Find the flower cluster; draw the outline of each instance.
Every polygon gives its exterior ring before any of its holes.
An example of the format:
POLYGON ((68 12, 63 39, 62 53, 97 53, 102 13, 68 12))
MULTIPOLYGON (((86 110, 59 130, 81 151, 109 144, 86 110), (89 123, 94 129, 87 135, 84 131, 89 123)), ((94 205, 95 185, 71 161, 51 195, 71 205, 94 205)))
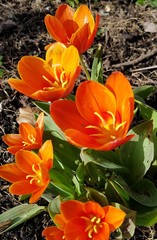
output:
POLYGON ((135 95, 128 79, 119 71, 113 72, 104 83, 96 77, 92 79, 81 59, 81 55, 91 46, 97 31, 100 18, 97 14, 95 20, 87 5, 81 5, 75 12, 69 5, 63 4, 58 7, 55 16, 46 15, 45 24, 49 33, 56 42, 48 44, 45 48, 45 59, 34 56, 23 56, 18 64, 19 79, 12 78, 8 80, 9 85, 18 91, 33 99, 39 101, 34 103, 42 110, 37 119, 35 125, 25 122, 19 123, 19 134, 7 134, 3 136, 3 140, 8 146, 8 151, 15 155, 15 162, 0 166, 0 177, 12 183, 9 189, 10 193, 18 195, 28 195, 30 203, 36 203, 42 196, 49 202, 48 211, 55 225, 44 229, 42 235, 48 240, 91 240, 108 240, 111 232, 128 225, 124 239, 133 234, 128 231, 135 228, 134 220, 136 213, 140 212, 143 205, 146 215, 145 221, 139 213, 137 220, 139 225, 144 222, 146 227, 151 220, 152 212, 156 210, 157 205, 156 201, 157 191, 153 183, 144 177, 156 155, 151 133, 157 127, 148 116, 156 116, 151 107, 146 114, 142 113, 146 107, 142 101, 136 100, 142 116, 147 121, 131 129, 131 124, 134 117, 134 112, 135 95), (76 81, 83 69, 86 76, 77 87, 76 93, 72 94, 76 81))

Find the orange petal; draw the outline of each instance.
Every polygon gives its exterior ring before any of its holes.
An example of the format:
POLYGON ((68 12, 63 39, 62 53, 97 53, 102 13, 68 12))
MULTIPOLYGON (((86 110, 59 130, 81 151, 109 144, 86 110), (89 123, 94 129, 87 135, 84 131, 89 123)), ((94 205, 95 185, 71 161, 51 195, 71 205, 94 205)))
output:
POLYGON ((48 181, 47 184, 46 182, 44 186, 39 188, 37 191, 33 192, 29 200, 30 205, 31 204, 37 202, 40 198, 46 189, 49 183, 48 181))
POLYGON ((100 146, 94 149, 96 150, 105 151, 109 151, 115 149, 117 147, 118 147, 123 144, 127 142, 135 136, 132 134, 127 136, 126 137, 117 139, 113 141, 111 141, 107 143, 103 144, 100 146))
POLYGON ((107 223, 103 223, 103 227, 99 228, 99 229, 98 233, 94 234, 93 233, 93 237, 92 240, 109 240, 110 232, 110 231, 109 227, 107 223))
POLYGON ((46 238, 46 240, 63 240, 64 232, 60 230, 55 226, 53 226, 45 228, 42 232, 42 236, 46 238))
POLYGON ((78 88, 76 94, 76 103, 78 110, 83 117, 92 124, 95 125, 96 121, 95 112, 101 115, 106 112, 109 111, 113 113, 114 116, 116 112, 116 103, 115 98, 112 92, 109 91, 106 87, 99 83, 92 81, 86 81, 82 83, 81 83, 78 88))
POLYGON ((48 169, 52 169, 51 168, 53 164, 53 148, 52 141, 50 140, 48 140, 45 142, 44 143, 39 150, 38 154, 42 161, 42 163, 46 165, 48 169))
POLYGON ((105 222, 109 225, 110 231, 114 231, 116 229, 120 227, 123 222, 126 215, 127 214, 120 209, 116 208, 112 206, 107 206, 102 208, 104 209, 104 210, 106 214, 105 217, 105 222))
POLYGON ((73 19, 74 11, 69 5, 65 4, 61 4, 57 9, 55 16, 57 18, 58 18, 61 23, 63 23, 68 19, 73 19))
POLYGON ((122 106, 124 99, 128 98, 134 98, 134 94, 133 93, 132 88, 127 78, 120 72, 113 72, 109 77, 106 82, 106 87, 107 87, 115 94, 117 103, 117 109, 121 115, 122 110, 122 106))
POLYGON ((45 23, 47 30, 49 33, 56 41, 61 42, 66 44, 68 40, 67 36, 66 31, 63 26, 61 22, 55 17, 50 15, 51 14, 47 14, 45 18, 45 23), (59 32, 58 30, 59 28, 59 32))
POLYGON ((60 230, 64 231, 65 226, 67 222, 67 221, 63 215, 64 214, 56 214, 53 220, 54 222, 60 230))
POLYGON ((22 138, 25 143, 31 144, 31 140, 30 142, 29 137, 33 138, 35 142, 36 138, 36 133, 35 129, 31 124, 24 122, 20 124, 19 129, 19 134, 20 134, 22 138))
POLYGON ((2 140, 8 145, 10 146, 15 145, 22 145, 22 139, 20 135, 18 134, 4 134, 6 135, 2 136, 2 140))
POLYGON ((9 85, 16 90, 21 93, 25 94, 26 96, 30 96, 34 91, 34 89, 28 84, 22 80, 18 79, 10 78, 8 81, 9 85))
POLYGON ((104 217, 105 214, 104 213, 103 209, 97 202, 89 201, 85 203, 83 209, 87 215, 91 216, 92 215, 99 217, 97 218, 101 217, 100 218, 104 217))
POLYGON ((57 43, 53 43, 49 48, 46 53, 46 57, 45 57, 47 64, 48 62, 51 66, 54 65, 61 63, 62 56, 64 51, 65 51, 66 47, 65 45, 59 42, 55 42, 57 43))
POLYGON ((31 173, 35 174, 34 173, 32 169, 33 164, 40 164, 41 162, 41 160, 38 155, 33 152, 25 150, 20 150, 22 151, 17 152, 15 156, 15 160, 17 165, 21 171, 22 171, 27 174, 33 174, 31 173))
POLYGON ((12 184, 9 189, 9 192, 16 195, 22 195, 31 194, 39 189, 39 188, 33 181, 31 185, 29 180, 21 180, 23 181, 19 181, 12 184))
POLYGON ((64 232, 65 236, 65 239, 74 240, 78 239, 78 235, 79 237, 79 239, 84 240, 89 240, 88 233, 89 232, 85 231, 87 226, 86 221, 87 220, 85 220, 80 216, 72 218, 69 222, 68 220, 68 222, 65 226, 64 232))
POLYGON ((71 47, 66 48, 62 56, 61 63, 61 65, 65 71, 68 76, 71 72, 73 74, 78 66, 79 66, 79 63, 80 59, 78 51, 74 46, 69 46, 71 47), (70 62, 69 60, 70 58, 70 62))
POLYGON ((80 54, 84 53, 87 49, 86 47, 87 45, 88 39, 90 35, 88 34, 90 34, 89 25, 87 24, 85 24, 80 28, 72 35, 70 40, 70 44, 75 46, 78 50, 80 54))
POLYGON ((26 174, 21 171, 17 166, 15 163, 9 163, 11 164, 7 164, 0 166, 0 177, 10 182, 14 182, 22 180, 26 178, 26 174))
POLYGON ((43 75, 49 79, 50 77, 50 75, 46 72, 44 66, 46 61, 41 58, 34 56, 25 56, 23 57, 22 57, 18 64, 18 70, 21 77, 34 91, 36 91, 43 88, 44 87, 48 87, 49 85, 49 83, 48 82, 44 80, 43 75))
POLYGON ((91 31, 93 31, 95 24, 95 22, 92 14, 89 8, 85 5, 81 5, 76 11, 74 14, 74 18, 73 16, 74 21, 76 21, 80 28, 81 27, 86 23, 90 23, 89 24, 91 31))
POLYGON ((64 131, 69 128, 74 129, 72 128, 77 129, 80 131, 84 131, 84 126, 88 125, 88 122, 82 118, 82 117, 78 112, 76 107, 75 102, 68 100, 59 100, 54 102, 53 102, 50 107, 50 112, 51 116, 58 126, 64 131), (63 117, 64 115, 64 119, 63 117))
POLYGON ((44 114, 42 111, 39 115, 35 125, 36 137, 36 142, 42 144, 42 139, 44 128, 44 114))
POLYGON ((61 208, 61 214, 64 214, 62 215, 66 218, 65 219, 69 220, 76 216, 77 218, 77 216, 81 216, 83 213, 83 203, 79 201, 75 200, 67 200, 69 201, 62 202, 61 205, 60 210, 61 208))
POLYGON ((55 89, 54 87, 51 91, 51 88, 47 88, 47 90, 40 90, 33 93, 30 97, 31 97, 35 99, 42 101, 46 101, 46 102, 50 101, 52 102, 61 98, 63 95, 65 91, 65 89, 63 88, 55 89))

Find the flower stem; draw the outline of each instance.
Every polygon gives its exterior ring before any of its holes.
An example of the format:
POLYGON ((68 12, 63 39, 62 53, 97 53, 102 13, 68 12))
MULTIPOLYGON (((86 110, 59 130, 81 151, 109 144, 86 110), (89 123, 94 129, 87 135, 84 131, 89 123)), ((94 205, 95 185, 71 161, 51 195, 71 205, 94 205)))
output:
POLYGON ((82 56, 80 54, 80 62, 84 72, 86 76, 87 80, 91 80, 89 79, 91 78, 89 73, 87 69, 83 60, 82 56))

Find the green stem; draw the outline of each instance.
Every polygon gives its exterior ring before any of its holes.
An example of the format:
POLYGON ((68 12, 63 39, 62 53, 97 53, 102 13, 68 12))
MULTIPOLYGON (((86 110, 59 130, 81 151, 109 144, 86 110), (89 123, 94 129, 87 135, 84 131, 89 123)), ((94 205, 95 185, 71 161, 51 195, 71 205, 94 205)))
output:
POLYGON ((87 80, 91 80, 89 79, 91 78, 89 73, 87 69, 83 60, 82 56, 80 54, 80 62, 84 72, 86 76, 87 80))

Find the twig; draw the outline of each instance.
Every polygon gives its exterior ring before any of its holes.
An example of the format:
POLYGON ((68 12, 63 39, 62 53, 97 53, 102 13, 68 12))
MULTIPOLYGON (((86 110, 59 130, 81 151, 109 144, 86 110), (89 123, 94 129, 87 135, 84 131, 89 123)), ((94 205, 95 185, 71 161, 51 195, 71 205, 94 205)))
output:
POLYGON ((115 67, 128 66, 136 64, 144 60, 145 59, 150 57, 157 53, 157 48, 154 49, 146 54, 145 55, 143 54, 139 57, 138 58, 131 61, 129 61, 117 64, 112 65, 112 67, 115 67))
POLYGON ((133 72, 142 71, 156 69, 157 67, 157 65, 153 65, 155 66, 152 66, 141 68, 130 70, 133 72))

